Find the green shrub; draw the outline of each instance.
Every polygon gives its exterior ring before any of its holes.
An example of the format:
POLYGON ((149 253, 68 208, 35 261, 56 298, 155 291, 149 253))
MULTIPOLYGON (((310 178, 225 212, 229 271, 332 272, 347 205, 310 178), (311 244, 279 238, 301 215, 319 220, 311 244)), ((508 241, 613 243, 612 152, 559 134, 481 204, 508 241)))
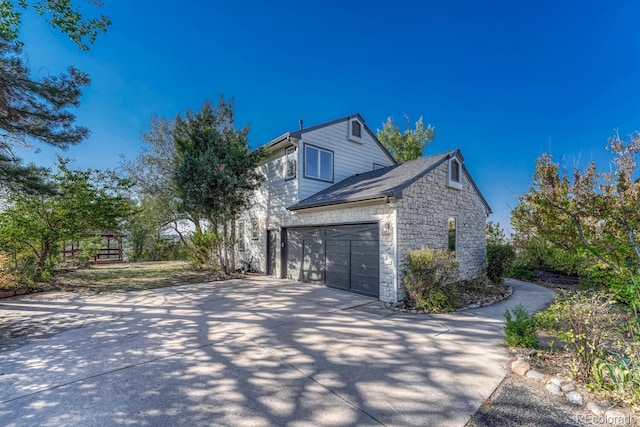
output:
POLYGON ((580 292, 574 294, 556 297, 553 304, 546 309, 536 315, 536 322, 563 341, 571 357, 572 375, 587 380, 591 378, 594 361, 604 355, 613 341, 619 326, 619 314, 613 307, 614 302, 613 296, 596 293, 580 292))
POLYGON ((640 277, 630 276, 625 277, 619 277, 618 280, 613 280, 609 283, 610 289, 616 294, 616 299, 637 312, 640 312, 640 277))
POLYGON ((604 390, 614 391, 614 396, 619 398, 626 403, 633 405, 640 405, 640 366, 638 362, 629 357, 621 357, 616 354, 610 354, 605 357, 599 357, 595 358, 592 369, 593 381, 593 386, 604 390))
POLYGON ((220 234, 213 231, 206 231, 196 230, 189 238, 190 242, 194 249, 190 255, 194 266, 201 267, 217 267, 215 253, 218 247, 221 238, 220 234))
POLYGON ((553 305, 533 316, 538 328, 544 329, 563 341, 570 360, 572 375, 583 380, 591 389, 607 394, 608 398, 634 405, 640 405, 640 323, 635 312, 626 308, 629 312, 625 312, 614 301, 615 295, 581 291, 575 294, 558 296, 554 299, 553 305))
POLYGON ((468 291, 472 291, 481 292, 485 291, 491 283, 488 277, 485 269, 483 269, 478 271, 476 275, 472 278, 458 281, 457 284, 458 289, 468 291))
POLYGON ((512 268, 510 276, 515 279, 527 281, 537 281, 540 277, 535 273, 528 269, 519 267, 512 268))
POLYGON ((514 261, 514 267, 532 270, 538 269, 565 275, 575 276, 580 275, 582 270, 593 264, 591 259, 587 254, 580 252, 571 252, 548 243, 537 239, 532 239, 525 241, 520 241, 516 240, 516 257, 514 261))
POLYGON ((433 312, 453 311, 458 295, 458 290, 455 282, 459 276, 458 264, 451 252, 444 249, 435 250, 429 249, 422 249, 411 252, 407 257, 404 283, 408 299, 418 308, 433 312))
POLYGON ((88 237, 80 240, 79 243, 80 250, 75 254, 75 258, 78 262, 80 266, 85 267, 89 266, 93 257, 98 255, 101 249, 105 248, 105 241, 102 237, 98 236, 94 236, 92 237, 88 237))
MULTIPOLYGON (((566 318, 566 305, 555 303, 548 308, 536 313, 532 316, 537 327, 552 334, 557 334, 561 327, 560 323, 566 318)), ((556 297, 556 301, 558 301, 560 297, 556 297)))
POLYGON ((0 290, 13 290, 21 287, 21 281, 19 276, 13 273, 11 266, 11 262, 10 257, 6 254, 0 251, 0 290))
POLYGON ((507 344, 515 347, 534 348, 538 346, 538 340, 536 324, 534 320, 529 314, 525 307, 520 304, 511 310, 507 309, 504 314, 506 321, 504 328, 505 334, 505 339, 507 344))
POLYGON ((495 283, 502 283, 503 279, 511 269, 511 267, 515 258, 515 251, 512 245, 500 243, 487 244, 487 274, 490 280, 495 283))

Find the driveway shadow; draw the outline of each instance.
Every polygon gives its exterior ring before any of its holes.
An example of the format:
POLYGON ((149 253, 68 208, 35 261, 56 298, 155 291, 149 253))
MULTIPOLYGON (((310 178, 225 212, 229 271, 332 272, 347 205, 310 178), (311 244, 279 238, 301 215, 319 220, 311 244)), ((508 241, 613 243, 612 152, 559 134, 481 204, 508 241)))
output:
POLYGON ((494 313, 481 311, 447 316, 409 315, 354 309, 371 303, 372 299, 315 285, 259 277, 254 279, 180 286, 142 292, 93 296, 56 294, 32 296, 0 303, 4 325, 35 324, 32 330, 45 329, 40 335, 9 336, 0 342, 0 423, 4 425, 118 425, 122 424, 175 425, 464 425, 505 376, 507 357, 502 341, 502 322, 494 313))

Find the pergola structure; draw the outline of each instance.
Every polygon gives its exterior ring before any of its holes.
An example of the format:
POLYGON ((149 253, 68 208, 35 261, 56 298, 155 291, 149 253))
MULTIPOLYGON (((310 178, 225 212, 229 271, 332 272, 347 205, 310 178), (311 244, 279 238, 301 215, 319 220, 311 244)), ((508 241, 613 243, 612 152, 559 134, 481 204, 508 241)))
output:
MULTIPOLYGON (((108 263, 123 262, 123 239, 126 235, 122 233, 107 231, 103 232, 98 232, 90 233, 88 237, 101 237, 104 241, 105 244, 91 260, 91 264, 108 263)), ((65 245, 63 252, 63 263, 73 263, 76 259, 76 255, 81 249, 79 240, 65 245)))

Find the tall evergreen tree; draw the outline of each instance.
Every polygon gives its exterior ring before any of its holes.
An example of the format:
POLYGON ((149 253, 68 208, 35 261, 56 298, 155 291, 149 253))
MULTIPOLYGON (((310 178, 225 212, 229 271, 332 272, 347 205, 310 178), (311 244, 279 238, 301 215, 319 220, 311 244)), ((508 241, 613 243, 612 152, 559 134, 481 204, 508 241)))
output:
MULTIPOLYGON (((66 33, 79 48, 86 50, 95 39, 99 31, 105 31, 110 22, 106 16, 91 19, 85 18, 71 0, 43 0, 30 3, 24 0, 0 2, 0 185, 31 189, 37 188, 41 182, 38 178, 42 172, 34 167, 25 166, 16 154, 16 149, 33 141, 38 141, 55 147, 64 148, 82 141, 88 134, 88 129, 74 125, 75 117, 68 109, 79 105, 82 87, 90 83, 87 75, 72 67, 65 74, 34 79, 22 51, 22 42, 18 39, 22 11, 30 7, 43 16, 46 22, 66 33)), ((101 6, 101 2, 93 2, 95 6, 101 6)))
POLYGON ((198 113, 187 111, 184 116, 176 119, 174 131, 175 144, 178 160, 175 172, 175 182, 183 211, 188 209, 194 211, 201 217, 207 220, 214 232, 221 232, 217 255, 221 266, 227 274, 235 267, 235 217, 251 205, 250 193, 260 186, 263 178, 257 170, 258 163, 264 158, 265 153, 263 149, 251 151, 248 145, 248 125, 241 129, 235 128, 233 109, 233 98, 227 102, 221 94, 218 104, 214 107, 210 101, 206 101, 198 113))

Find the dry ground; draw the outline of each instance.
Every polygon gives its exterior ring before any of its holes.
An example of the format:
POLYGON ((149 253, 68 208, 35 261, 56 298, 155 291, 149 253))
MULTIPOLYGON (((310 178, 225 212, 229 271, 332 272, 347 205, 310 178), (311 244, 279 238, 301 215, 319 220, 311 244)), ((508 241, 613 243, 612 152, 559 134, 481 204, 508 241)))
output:
POLYGON ((210 271, 194 269, 188 262, 180 261, 162 262, 120 263, 97 265, 84 269, 74 269, 59 272, 52 283, 43 285, 44 290, 57 290, 75 292, 91 292, 95 293, 137 291, 164 287, 187 283, 209 281, 215 278, 210 271))

